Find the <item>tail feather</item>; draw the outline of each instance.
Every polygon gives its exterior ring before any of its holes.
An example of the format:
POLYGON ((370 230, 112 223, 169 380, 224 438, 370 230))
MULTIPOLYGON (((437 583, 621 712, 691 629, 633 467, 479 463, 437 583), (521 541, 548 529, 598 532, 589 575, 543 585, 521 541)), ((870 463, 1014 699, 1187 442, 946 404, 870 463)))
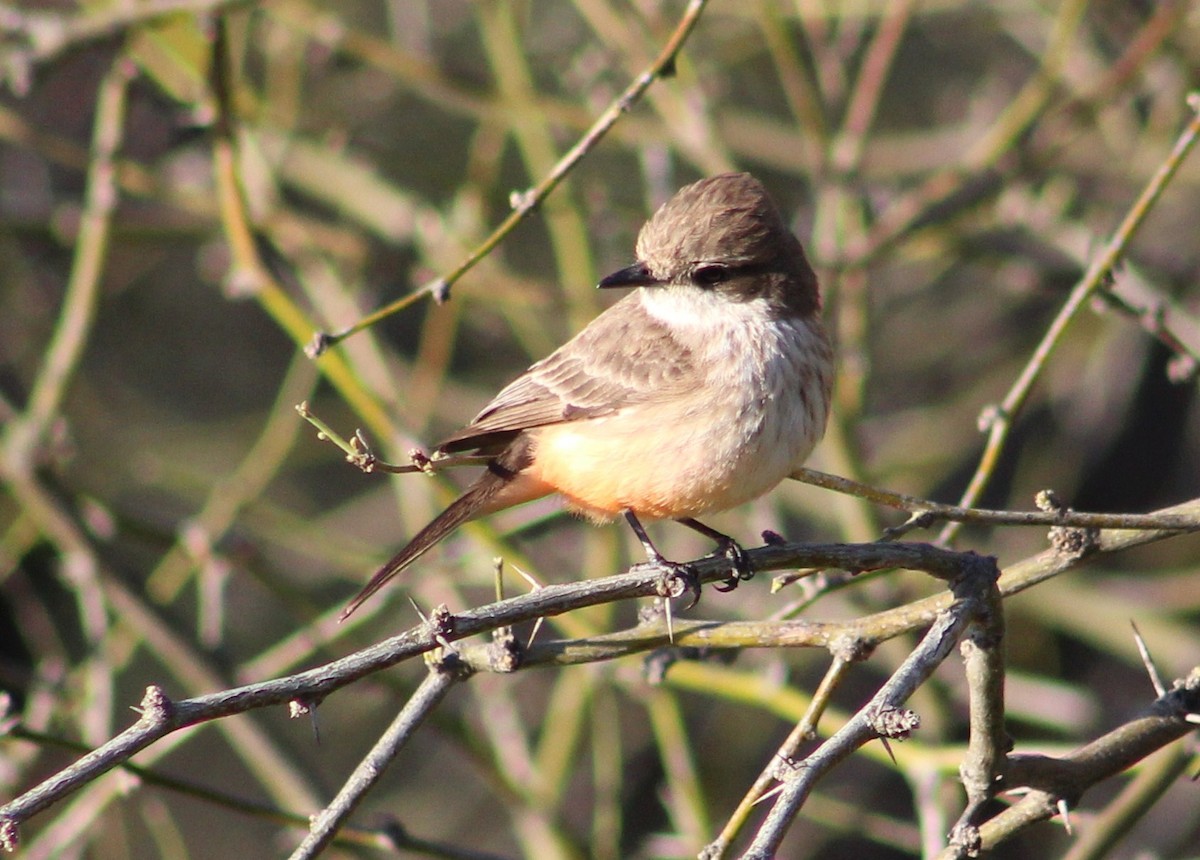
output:
POLYGON ((339 616, 339 622, 345 620, 363 603, 387 583, 459 526, 477 515, 490 495, 495 491, 494 481, 488 481, 489 472, 425 527, 402 549, 375 573, 363 589, 348 603, 339 616))

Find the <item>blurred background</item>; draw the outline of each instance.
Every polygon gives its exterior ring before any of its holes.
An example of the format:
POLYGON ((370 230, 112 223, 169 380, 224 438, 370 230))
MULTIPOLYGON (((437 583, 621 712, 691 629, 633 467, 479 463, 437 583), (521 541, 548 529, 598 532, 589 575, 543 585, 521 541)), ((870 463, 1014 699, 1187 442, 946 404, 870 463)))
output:
MULTIPOLYGON (((1075 285, 1193 116, 1184 97, 1200 84, 1200 8, 1194 2, 812 2, 711 0, 667 79, 658 81, 555 191, 437 305, 425 298, 312 362, 300 350, 316 329, 335 330, 447 273, 510 212, 511 194, 532 187, 664 46, 685 11, 682 3, 620 0, 209 2, 166 16, 158 4, 14 3, 0 11, 6 89, 0 95, 0 679, 21 722, 17 735, 0 741, 0 797, 11 798, 74 759, 128 725, 148 683, 179 699, 313 667, 419 623, 410 601, 465 610, 495 597, 493 557, 507 559, 506 593, 528 589, 514 567, 545 583, 611 575, 642 556, 624 525, 594 528, 539 502, 463 529, 340 627, 335 615, 380 563, 441 508, 468 476, 362 475, 295 414, 301 400, 344 436, 360 428, 380 456, 397 463, 469 420, 498 388, 583 326, 612 298, 593 289, 600 277, 630 262, 641 222, 680 185, 728 169, 748 169, 766 183, 819 270, 840 361, 833 421, 810 466, 899 491, 956 502, 980 462, 980 412, 1003 399, 1075 285), (229 137, 223 137, 212 89, 213 19, 223 13, 228 35, 229 137)), ((679 662, 652 685, 640 659, 473 679, 445 701, 353 819, 363 829, 395 821, 419 838, 493 857, 689 858, 711 841, 799 716, 830 661, 827 653, 762 649, 725 661, 679 662)), ((1144 222, 1110 288, 1073 319, 1022 409, 978 504, 1027 510, 1044 487, 1078 510, 1145 512, 1200 496, 1200 436, 1193 362, 1200 348, 1200 160, 1191 157, 1144 222)), ((23 857, 283 857, 426 672, 414 662, 365 679, 321 704, 319 731, 275 708, 173 735, 136 759, 156 773, 220 794, 218 801, 113 773, 25 825, 23 857), (300 817, 290 825, 257 811, 260 805, 300 817)), ((1119 724, 1154 698, 1127 624, 1135 620, 1168 679, 1200 663, 1198 538, 1184 537, 1090 564, 1007 601, 1008 724, 1019 751, 1065 752, 1119 724)), ((892 762, 876 743, 819 784, 781 857, 902 859, 930 851, 958 816, 966 705, 955 658, 912 700, 923 725, 892 762)), ((796 540, 871 541, 904 515, 788 481, 769 497, 711 521, 751 546, 764 528, 796 540)), ((756 619, 794 610, 811 619, 856 617, 937 591, 925 576, 891 572, 808 601, 762 576, 728 596, 709 591, 688 617, 756 619)), ((1168 788, 1105 857, 1190 857, 1200 839, 1194 783, 1168 788)), ((854 668, 821 726, 825 735, 865 702, 916 642, 903 638, 854 668)), ((1046 548, 1044 529, 965 528, 953 543, 1012 563, 1046 548)), ((630 626, 637 607, 618 604, 551 620, 539 636, 575 636, 630 626)), ((1053 822, 1030 828, 995 857, 1065 857, 1073 838, 1053 822)), ((685 528, 653 529, 668 557, 693 558, 711 547, 685 528)), ((1087 794, 1073 821, 1080 832, 1119 794, 1120 778, 1087 794)), ((386 851, 342 845, 328 856, 385 856, 386 851)))

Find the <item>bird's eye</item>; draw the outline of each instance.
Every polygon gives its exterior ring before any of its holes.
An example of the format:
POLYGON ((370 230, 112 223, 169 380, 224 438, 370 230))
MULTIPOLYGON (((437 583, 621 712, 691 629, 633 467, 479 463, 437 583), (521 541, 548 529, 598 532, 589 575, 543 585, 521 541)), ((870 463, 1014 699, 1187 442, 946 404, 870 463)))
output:
POLYGON ((704 287, 713 287, 723 282, 728 278, 729 272, 726 266, 719 264, 704 264, 696 268, 691 276, 695 284, 704 287))

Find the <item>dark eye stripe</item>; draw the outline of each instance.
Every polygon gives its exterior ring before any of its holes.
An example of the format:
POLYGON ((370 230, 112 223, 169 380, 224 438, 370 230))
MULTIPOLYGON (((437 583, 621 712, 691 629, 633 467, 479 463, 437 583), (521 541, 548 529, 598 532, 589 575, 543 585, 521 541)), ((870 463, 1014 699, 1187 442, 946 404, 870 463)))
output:
POLYGON ((773 270, 771 265, 760 263, 748 263, 737 265, 733 265, 721 263, 701 263, 694 268, 691 273, 691 282, 704 287, 711 287, 726 282, 736 276, 759 274, 773 270))

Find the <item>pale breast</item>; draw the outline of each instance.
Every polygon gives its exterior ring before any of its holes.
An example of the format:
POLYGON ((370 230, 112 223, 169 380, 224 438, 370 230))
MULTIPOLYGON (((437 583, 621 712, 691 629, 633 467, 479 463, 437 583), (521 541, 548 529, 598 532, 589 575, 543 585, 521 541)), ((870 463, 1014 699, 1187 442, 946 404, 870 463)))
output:
POLYGON ((829 344, 816 318, 780 321, 752 301, 736 305, 723 301, 714 308, 686 296, 681 304, 651 292, 647 308, 655 316, 666 314, 675 334, 694 352, 696 383, 666 397, 634 405, 610 415, 538 428, 534 434, 534 471, 538 479, 556 488, 576 511, 605 520, 627 509, 649 519, 692 517, 732 507, 766 493, 804 461, 825 429, 831 373, 829 344))

